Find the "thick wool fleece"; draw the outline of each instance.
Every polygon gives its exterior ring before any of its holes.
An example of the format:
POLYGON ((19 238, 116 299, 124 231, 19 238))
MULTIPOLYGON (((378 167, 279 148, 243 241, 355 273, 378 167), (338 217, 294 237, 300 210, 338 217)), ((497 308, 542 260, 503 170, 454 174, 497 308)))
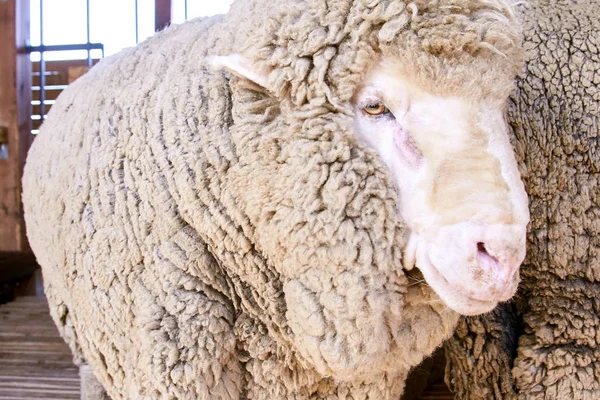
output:
POLYGON ((42 267, 52 315, 79 362, 87 362, 113 399, 220 399, 399 398, 408 371, 452 334, 458 315, 445 308, 427 285, 409 284, 401 268, 401 254, 407 231, 397 213, 397 195, 379 158, 356 142, 349 100, 362 79, 381 54, 405 58, 406 71, 435 90, 494 96, 508 91, 520 60, 520 39, 511 9, 499 1, 440 1, 436 3, 368 0, 237 1, 228 16, 197 20, 169 29, 134 48, 102 61, 60 95, 31 150, 24 175, 24 202, 29 239, 42 267), (268 90, 208 67, 207 56, 240 53, 270 71, 268 90))
POLYGON ((514 131, 518 157, 523 163, 523 176, 530 199, 532 221, 528 241, 527 259, 521 271, 522 281, 516 303, 488 316, 461 321, 457 333, 446 347, 449 359, 447 380, 460 399, 553 399, 600 400, 600 141, 600 3, 586 2, 538 0, 530 1, 523 13, 527 69, 519 79, 518 89, 511 101, 508 116, 514 131))

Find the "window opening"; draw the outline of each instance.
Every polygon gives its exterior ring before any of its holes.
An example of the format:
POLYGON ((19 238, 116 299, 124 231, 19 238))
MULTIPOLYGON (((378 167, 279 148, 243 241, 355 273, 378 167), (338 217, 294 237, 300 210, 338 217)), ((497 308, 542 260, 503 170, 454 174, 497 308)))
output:
POLYGON ((208 2, 202 0, 32 0, 31 9, 31 43, 27 48, 32 60, 32 133, 37 134, 40 126, 59 93, 72 81, 71 72, 75 71, 73 77, 81 75, 102 58, 139 43, 155 33, 155 26, 159 12, 158 7, 167 7, 161 15, 169 23, 182 23, 189 19, 202 16, 208 16, 227 12, 233 0, 225 0, 221 2, 208 2), (80 19, 75 18, 79 14, 80 19))

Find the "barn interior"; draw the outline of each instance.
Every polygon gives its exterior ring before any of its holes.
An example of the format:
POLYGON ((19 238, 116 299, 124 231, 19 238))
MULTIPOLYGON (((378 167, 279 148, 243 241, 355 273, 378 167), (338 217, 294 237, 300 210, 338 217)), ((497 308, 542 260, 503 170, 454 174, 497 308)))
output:
MULTIPOLYGON (((0 399, 80 399, 79 369, 73 363, 71 352, 61 338, 49 315, 44 293, 42 273, 28 244, 21 201, 21 178, 28 149, 38 133, 40 127, 61 91, 104 58, 124 47, 132 46, 173 23, 181 23, 188 19, 227 11, 230 1, 216 6, 202 0, 107 1, 81 0, 60 1, 46 0, 2 0, 0 4, 0 399)), ((453 398, 443 380, 445 361, 441 352, 427 360, 415 370, 408 384, 404 399, 440 400, 453 398)))

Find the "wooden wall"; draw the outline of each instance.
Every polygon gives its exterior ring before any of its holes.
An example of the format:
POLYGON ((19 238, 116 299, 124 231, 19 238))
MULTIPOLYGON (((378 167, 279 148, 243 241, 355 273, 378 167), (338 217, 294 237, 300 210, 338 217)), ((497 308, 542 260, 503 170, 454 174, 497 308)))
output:
POLYGON ((161 31, 168 26, 171 22, 171 0, 155 0, 155 32, 161 31))
POLYGON ((0 126, 8 127, 8 159, 0 159, 0 251, 16 251, 25 250, 29 247, 26 241, 21 202, 21 178, 25 157, 32 140, 31 132, 31 86, 30 77, 31 65, 29 56, 25 50, 26 42, 29 38, 29 0, 0 0, 0 126))

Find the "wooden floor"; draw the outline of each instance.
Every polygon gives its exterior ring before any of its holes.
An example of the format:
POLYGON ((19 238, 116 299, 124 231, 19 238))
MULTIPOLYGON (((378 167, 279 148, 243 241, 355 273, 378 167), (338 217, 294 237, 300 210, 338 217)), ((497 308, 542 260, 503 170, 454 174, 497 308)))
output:
POLYGON ((10 303, 0 306, 0 400, 24 400, 79 399, 80 395, 78 369, 73 365, 70 350, 61 338, 49 315, 45 298, 39 297, 21 297, 10 303))
POLYGON ((454 396, 443 381, 435 383, 427 388, 425 392, 418 400, 454 400, 454 396))

